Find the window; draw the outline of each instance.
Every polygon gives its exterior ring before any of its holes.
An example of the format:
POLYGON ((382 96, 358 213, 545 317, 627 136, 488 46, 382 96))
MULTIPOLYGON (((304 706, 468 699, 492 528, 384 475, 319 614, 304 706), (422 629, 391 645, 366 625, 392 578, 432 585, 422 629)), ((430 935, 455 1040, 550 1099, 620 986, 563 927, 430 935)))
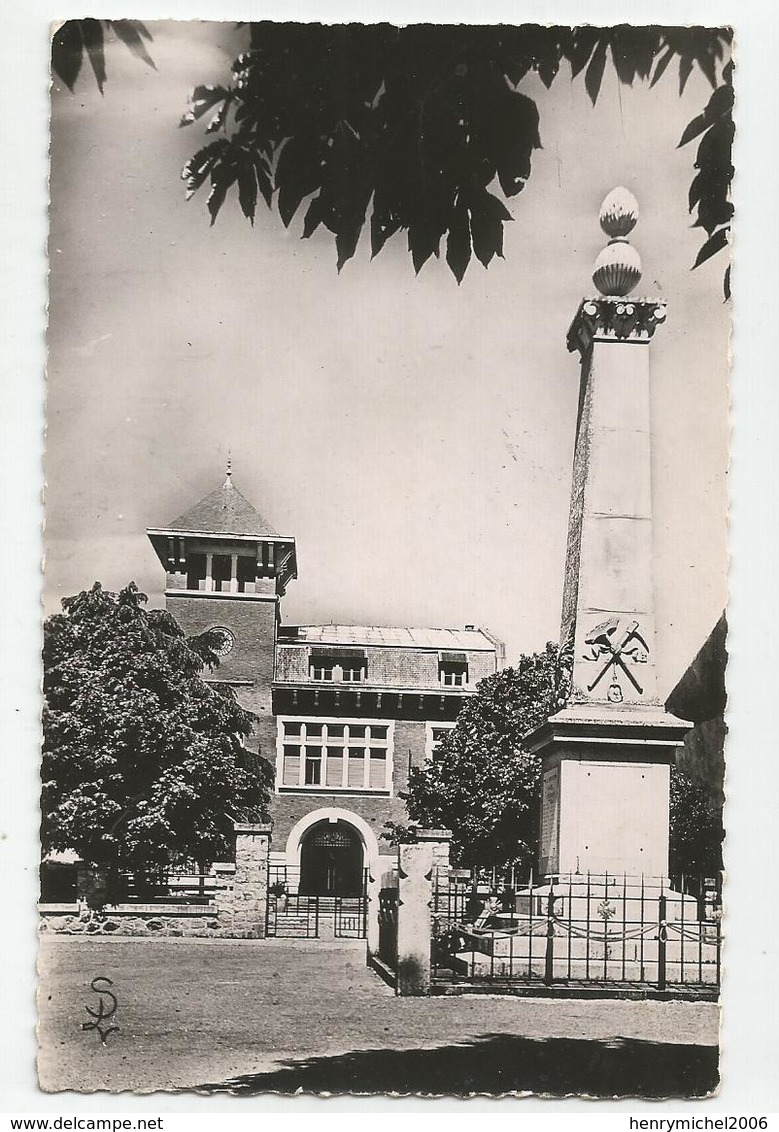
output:
POLYGON ((201 590, 205 588, 206 568, 206 558, 205 554, 196 553, 188 554, 187 561, 187 589, 194 590, 201 590))
POLYGON ((439 652, 439 682, 446 687, 464 687, 468 685, 468 657, 466 653, 448 652, 439 652))
POLYGON ((256 557, 252 554, 242 553, 230 553, 192 552, 187 555, 187 589, 225 593, 252 593, 256 591, 257 569, 256 557))
POLYGON ((326 654, 322 652, 312 650, 309 662, 309 676, 311 680, 320 681, 355 683, 364 682, 367 678, 367 662, 364 654, 351 654, 341 653, 326 654))
POLYGON ((454 723, 450 722, 446 723, 427 723, 426 751, 426 758, 432 761, 435 761, 441 744, 446 736, 454 727, 454 723))
POLYGON ((256 558, 242 555, 237 558, 237 588, 239 593, 251 592, 255 592, 257 575, 257 565, 256 558))
POLYGON ((217 592, 229 592, 231 579, 232 565, 232 560, 230 555, 218 554, 212 554, 212 576, 213 590, 217 592))
POLYGON ((459 662, 442 660, 439 665, 439 676, 441 684, 448 687, 465 687, 468 683, 468 669, 467 662, 459 662))
POLYGON ((367 791, 388 793, 391 788, 391 772, 392 736, 389 724, 304 720, 279 720, 280 735, 279 786, 284 789, 303 789, 367 791))

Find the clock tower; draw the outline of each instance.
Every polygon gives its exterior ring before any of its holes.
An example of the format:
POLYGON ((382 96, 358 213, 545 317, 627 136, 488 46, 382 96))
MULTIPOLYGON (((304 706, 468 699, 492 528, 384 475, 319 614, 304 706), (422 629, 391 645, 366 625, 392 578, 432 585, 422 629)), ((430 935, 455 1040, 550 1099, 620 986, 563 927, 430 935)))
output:
POLYGON ((165 605, 188 637, 212 630, 217 637, 221 663, 210 681, 232 685, 242 706, 256 714, 255 739, 261 754, 272 760, 275 754, 275 727, 271 699, 277 629, 280 619, 280 601, 290 580, 297 576, 295 540, 278 534, 233 484, 229 460, 223 484, 165 527, 147 528, 147 534, 166 573, 165 605))

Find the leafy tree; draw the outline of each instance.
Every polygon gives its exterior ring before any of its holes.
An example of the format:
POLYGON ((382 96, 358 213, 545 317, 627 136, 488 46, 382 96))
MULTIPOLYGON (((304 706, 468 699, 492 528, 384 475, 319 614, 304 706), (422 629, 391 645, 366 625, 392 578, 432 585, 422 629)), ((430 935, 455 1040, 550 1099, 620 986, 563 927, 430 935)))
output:
POLYGON ((251 731, 253 717, 239 706, 231 690, 206 683, 201 673, 219 663, 208 634, 188 639, 168 612, 145 610, 146 596, 132 583, 116 595, 95 584, 92 589, 63 600, 63 612, 47 619, 44 629, 44 673, 42 833, 43 851, 73 849, 89 864, 125 869, 141 875, 179 855, 206 865, 228 853, 232 818, 256 820, 267 802, 272 773, 270 763, 247 750, 242 741, 251 731))
MULTIPOLYGON (((376 256, 394 234, 405 232, 416 272, 446 243, 446 260, 459 283, 474 255, 485 267, 503 252, 503 227, 512 217, 504 202, 520 193, 530 176, 533 151, 541 146, 538 106, 517 86, 534 71, 548 89, 559 74, 583 75, 586 92, 595 104, 609 60, 621 84, 631 86, 636 79, 654 84, 677 62, 680 94, 697 67, 714 88, 709 104, 685 129, 680 146, 703 134, 697 151, 688 207, 707 236, 694 267, 726 247, 733 209, 728 196, 732 175, 732 64, 725 61, 731 40, 730 28, 648 27, 432 26, 282 24, 266 22, 248 24, 249 49, 235 59, 229 84, 197 86, 181 125, 207 117, 206 134, 220 135, 198 150, 183 170, 189 197, 209 182, 207 206, 213 223, 233 186, 244 214, 253 223, 259 197, 276 209, 286 227, 304 206, 303 238, 323 226, 335 236, 338 270, 354 255, 362 230, 369 224, 372 254, 376 256)), ((140 22, 84 20, 67 22, 55 37, 53 69, 72 87, 86 53, 102 91, 104 80, 103 35, 109 28, 149 64, 143 39, 151 36, 140 22)))
POLYGON ((716 877, 722 869, 722 844, 724 836, 721 808, 712 803, 705 787, 696 782, 677 767, 672 767, 670 789, 670 873, 675 876, 681 874, 716 877))
POLYGON ((411 771, 407 804, 411 820, 422 826, 452 830, 452 851, 454 863, 468 867, 479 866, 531 865, 535 862, 538 839, 540 760, 523 745, 526 734, 545 720, 553 709, 558 648, 550 642, 542 652, 521 656, 518 665, 501 671, 479 682, 476 693, 463 707, 452 730, 446 736, 433 761, 411 771))

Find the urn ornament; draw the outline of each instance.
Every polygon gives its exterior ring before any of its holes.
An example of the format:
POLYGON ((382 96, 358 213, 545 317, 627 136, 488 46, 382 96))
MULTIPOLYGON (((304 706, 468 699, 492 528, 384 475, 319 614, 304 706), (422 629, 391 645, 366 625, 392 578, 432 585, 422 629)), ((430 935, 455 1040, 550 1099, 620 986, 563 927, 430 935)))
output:
POLYGON ((599 292, 606 296, 624 296, 630 293, 640 280, 642 273, 641 259, 637 250, 624 239, 618 238, 611 241, 600 253, 596 259, 592 278, 599 292))

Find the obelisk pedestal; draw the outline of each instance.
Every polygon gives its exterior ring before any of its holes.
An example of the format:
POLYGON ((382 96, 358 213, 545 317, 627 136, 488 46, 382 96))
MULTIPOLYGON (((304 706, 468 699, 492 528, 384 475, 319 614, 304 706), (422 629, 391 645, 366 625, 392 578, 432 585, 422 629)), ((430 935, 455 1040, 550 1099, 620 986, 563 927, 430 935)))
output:
POLYGON ((668 864, 670 764, 691 725, 665 712, 656 691, 650 444, 649 354, 651 337, 666 315, 662 300, 625 297, 640 279, 640 258, 626 238, 637 221, 637 203, 627 190, 619 189, 608 195, 601 209, 600 224, 611 240, 596 262, 593 278, 602 294, 582 302, 569 332, 568 347, 581 356, 581 378, 562 614, 556 712, 529 740, 542 759, 541 875, 606 874, 623 877, 667 877, 668 864))

